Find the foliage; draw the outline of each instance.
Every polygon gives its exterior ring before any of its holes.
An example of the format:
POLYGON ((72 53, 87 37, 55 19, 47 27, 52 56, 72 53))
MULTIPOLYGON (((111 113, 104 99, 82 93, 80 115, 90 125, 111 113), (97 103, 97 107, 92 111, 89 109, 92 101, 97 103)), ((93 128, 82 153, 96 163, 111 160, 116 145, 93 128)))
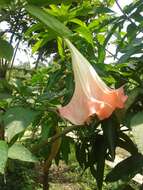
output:
POLYGON ((83 171, 90 169, 92 175, 96 180, 98 189, 101 190, 105 181, 129 180, 136 174, 142 172, 142 135, 143 93, 142 89, 143 85, 142 36, 142 18, 143 4, 142 0, 134 1, 122 10, 117 0, 116 3, 122 11, 122 15, 116 15, 111 8, 115 1, 111 0, 102 1, 98 0, 88 0, 78 1, 74 0, 60 1, 50 1, 17 0, 13 1, 0 1, 0 22, 6 21, 9 29, 0 31, 0 141, 0 150, 1 154, 0 163, 0 173, 8 172, 8 163, 17 159, 23 161, 34 162, 38 160, 43 168, 43 189, 48 189, 48 172, 54 158, 57 165, 61 159, 68 163, 72 144, 75 148, 76 158, 83 171), (107 85, 117 88, 123 85, 129 98, 124 109, 116 110, 109 119, 100 121, 94 116, 91 122, 81 126, 74 126, 60 117, 57 108, 61 105, 66 105, 72 96, 74 89, 74 83, 70 57, 66 46, 63 39, 65 37, 70 39, 85 57, 88 59, 107 85), (30 48, 37 57, 34 68, 27 69, 14 66, 15 58, 20 43, 26 44, 27 48, 30 48), (130 153, 130 156, 122 161, 105 176, 104 171, 106 166, 105 161, 107 160, 114 161, 117 147, 124 149, 130 153), (48 62, 45 67, 39 65, 52 56, 54 61, 48 62), (115 45, 116 50, 115 53, 111 52, 109 44, 115 45), (112 57, 112 63, 105 65, 108 56, 112 57))

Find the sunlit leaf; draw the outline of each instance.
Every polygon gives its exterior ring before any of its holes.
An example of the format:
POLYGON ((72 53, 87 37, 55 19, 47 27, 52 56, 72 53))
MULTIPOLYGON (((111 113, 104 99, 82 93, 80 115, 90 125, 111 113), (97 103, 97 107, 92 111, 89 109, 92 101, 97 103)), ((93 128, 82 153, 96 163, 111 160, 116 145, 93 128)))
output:
POLYGON ((58 35, 62 37, 68 37, 72 35, 72 33, 66 26, 53 16, 48 13, 40 8, 39 8, 35 6, 30 5, 26 7, 27 11, 31 14, 36 17, 51 29, 58 35))
POLYGON ((32 154, 27 148, 20 144, 15 144, 11 146, 8 151, 8 157, 12 159, 15 159, 28 162, 36 162, 38 161, 36 157, 32 155, 32 154))
POLYGON ((28 108, 17 107, 13 107, 8 110, 7 111, 4 116, 4 122, 6 130, 6 135, 9 142, 15 135, 16 135, 20 133, 26 129, 33 121, 35 118, 37 114, 37 113, 32 110, 28 108))
POLYGON ((138 148, 141 153, 143 153, 143 112, 137 112, 139 113, 135 114, 131 120, 131 125, 134 141, 135 139, 135 143, 136 143, 138 148))
POLYGON ((12 45, 9 44, 6 40, 0 39, 0 58, 3 58, 9 61, 12 59, 13 53, 13 49, 12 45))
POLYGON ((86 41, 92 45, 93 45, 93 38, 91 33, 87 27, 83 26, 79 27, 74 30, 79 34, 79 36, 83 37, 86 41))

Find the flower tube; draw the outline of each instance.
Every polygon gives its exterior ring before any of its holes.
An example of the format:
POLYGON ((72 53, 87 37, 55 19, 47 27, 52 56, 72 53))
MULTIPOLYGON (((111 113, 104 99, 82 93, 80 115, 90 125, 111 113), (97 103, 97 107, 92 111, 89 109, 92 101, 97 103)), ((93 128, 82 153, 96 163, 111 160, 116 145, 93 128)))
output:
POLYGON ((65 40, 69 49, 71 53, 72 61, 72 65, 74 73, 75 87, 74 93, 70 101, 66 106, 59 108, 59 111, 60 115, 68 120, 72 123, 76 125, 81 125, 88 121, 90 117, 91 116, 95 114, 96 114, 99 119, 102 120, 108 118, 116 108, 123 108, 124 104, 127 99, 127 97, 124 93, 123 86, 118 89, 112 89, 107 86, 98 75, 94 68, 92 66, 87 60, 76 48, 68 39, 65 40))

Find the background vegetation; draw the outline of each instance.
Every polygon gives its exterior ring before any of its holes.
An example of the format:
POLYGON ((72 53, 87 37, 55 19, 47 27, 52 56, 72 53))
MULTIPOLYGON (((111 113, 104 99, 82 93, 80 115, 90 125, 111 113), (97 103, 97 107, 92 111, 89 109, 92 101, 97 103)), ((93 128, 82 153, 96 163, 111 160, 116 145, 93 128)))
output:
MULTIPOLYGON (((90 188, 100 190, 105 187, 107 183, 116 182, 124 184, 120 189, 131 189, 138 188, 131 184, 127 184, 135 174, 142 173, 143 163, 143 140, 142 136, 143 128, 143 61, 142 56, 143 40, 143 4, 142 0, 138 0, 134 1, 123 9, 120 6, 117 0, 82 0, 78 1, 74 0, 68 0, 64 1, 60 0, 0 0, 0 22, 6 21, 8 29, 0 31, 0 155, 0 168, 1 178, 0 187, 10 189, 22 189, 19 183, 15 183, 14 176, 20 175, 23 186, 27 189, 26 184, 31 183, 31 189, 38 188, 39 183, 43 190, 49 189, 49 178, 51 170, 49 169, 54 159, 57 166, 61 160, 70 165, 70 154, 74 155, 81 168, 79 171, 85 172, 89 171, 96 181, 90 188), (128 99, 124 109, 115 111, 110 118, 100 121, 95 117, 90 124, 86 124, 82 126, 75 126, 65 120, 61 119, 57 111, 58 106, 67 104, 72 96, 74 88, 74 82, 70 54, 62 38, 69 38, 79 50, 90 62, 108 86, 117 88, 123 85, 128 96, 128 99), (119 163, 112 170, 106 169, 105 160, 114 161, 117 147, 124 149, 129 152, 129 156, 119 163), (29 50, 31 59, 34 60, 34 64, 26 63, 23 65, 15 65, 15 56, 22 46, 29 50), (123 13, 119 16, 111 8, 115 2, 123 13), (35 167, 40 176, 40 181, 34 181, 35 167), (10 180, 10 188, 5 186, 5 182, 9 183, 10 180), (105 64, 110 56, 110 64, 105 64), (114 46, 115 52, 110 50, 114 46)), ((113 185, 109 185, 108 189, 112 189, 113 185)))

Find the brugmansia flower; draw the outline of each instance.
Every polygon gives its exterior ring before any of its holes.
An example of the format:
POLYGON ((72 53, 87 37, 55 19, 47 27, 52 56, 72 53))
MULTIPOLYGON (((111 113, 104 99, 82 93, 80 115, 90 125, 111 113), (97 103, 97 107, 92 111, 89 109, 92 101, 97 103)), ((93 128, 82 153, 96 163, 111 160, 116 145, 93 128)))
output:
POLYGON ((115 90, 108 87, 102 80, 98 75, 95 70, 92 66, 87 60, 75 47, 70 41, 66 39, 66 42, 70 50, 72 58, 72 63, 74 74, 75 86, 75 90, 73 96, 70 101, 66 106, 59 108, 60 115, 65 118, 67 119, 74 124, 78 125, 82 125, 83 124, 87 121, 89 120, 90 116, 96 114, 99 119, 102 120, 108 118, 116 108, 123 108, 127 97, 124 93, 123 87, 120 88, 115 90))

